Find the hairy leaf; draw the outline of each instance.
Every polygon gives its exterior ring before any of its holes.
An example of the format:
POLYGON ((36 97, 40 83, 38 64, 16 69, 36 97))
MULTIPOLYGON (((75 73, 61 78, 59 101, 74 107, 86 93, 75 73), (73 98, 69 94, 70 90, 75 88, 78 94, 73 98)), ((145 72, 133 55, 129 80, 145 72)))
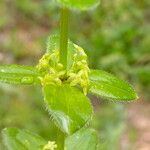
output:
POLYGON ((90 75, 90 87, 89 92, 90 92, 95 95, 110 99, 117 100, 133 100, 138 98, 134 90, 127 82, 123 81, 108 73, 100 70, 91 70, 90 75))
POLYGON ((47 142, 41 137, 28 131, 16 129, 17 128, 7 128, 2 131, 3 139, 4 143, 8 150, 42 150, 42 149, 47 142))
POLYGON ((71 8, 73 8, 81 10, 86 10, 90 8, 91 7, 98 5, 100 0, 55 0, 60 3, 64 6, 71 8))
POLYGON ((8 83, 13 84, 32 84, 38 82, 38 78, 37 80, 38 74, 38 70, 37 72, 36 68, 31 67, 27 66, 11 65, 0 65, 0 82, 8 83))
POLYGON ((66 150, 97 150, 97 146, 98 140, 97 135, 95 130, 91 129, 82 129, 78 131, 72 135, 66 138, 65 142, 65 146, 66 150))
POLYGON ((92 113, 92 108, 88 98, 78 89, 74 87, 72 87, 68 84, 64 84, 61 86, 56 86, 48 85, 44 87, 44 92, 45 100, 47 107, 48 110, 51 116, 58 128, 59 128, 64 132, 68 134, 74 133, 74 132, 87 124, 91 118, 93 111, 92 113))

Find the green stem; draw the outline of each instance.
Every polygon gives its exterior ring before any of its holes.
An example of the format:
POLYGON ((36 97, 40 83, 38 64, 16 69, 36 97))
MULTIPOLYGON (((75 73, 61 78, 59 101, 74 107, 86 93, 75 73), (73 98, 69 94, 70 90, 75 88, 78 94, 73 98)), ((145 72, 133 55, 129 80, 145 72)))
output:
POLYGON ((57 150, 64 150, 65 134, 63 132, 58 129, 57 130, 57 137, 56 141, 57 145, 57 150))
MULTIPOLYGON (((69 24, 68 26, 69 18, 69 12, 68 8, 64 7, 61 10, 60 26, 60 51, 59 49, 60 53, 60 62, 63 64, 64 68, 65 70, 67 66, 67 57, 68 41, 68 30, 69 24)), ((56 141, 57 145, 57 150, 64 150, 64 148, 65 134, 63 132, 58 129, 57 130, 57 137, 56 141)))
POLYGON ((68 8, 64 7, 61 9, 60 27, 60 61, 63 65, 66 70, 67 62, 67 56, 68 40, 68 30, 69 24, 68 26, 69 18, 69 12, 68 8))

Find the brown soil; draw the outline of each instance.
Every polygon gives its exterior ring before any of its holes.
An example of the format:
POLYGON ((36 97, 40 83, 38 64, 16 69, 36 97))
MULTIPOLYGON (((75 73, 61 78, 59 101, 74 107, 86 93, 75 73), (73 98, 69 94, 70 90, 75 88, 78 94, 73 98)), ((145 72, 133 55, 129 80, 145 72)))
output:
POLYGON ((127 123, 127 128, 122 138, 121 143, 122 147, 121 150, 150 150, 150 103, 149 103, 142 101, 137 101, 139 102, 132 103, 128 106, 127 123))

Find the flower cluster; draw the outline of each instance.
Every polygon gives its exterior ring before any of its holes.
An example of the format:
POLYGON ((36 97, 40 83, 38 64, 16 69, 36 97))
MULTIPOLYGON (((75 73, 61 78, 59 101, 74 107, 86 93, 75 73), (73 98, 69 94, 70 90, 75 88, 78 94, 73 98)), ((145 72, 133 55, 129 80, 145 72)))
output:
POLYGON ((67 59, 72 61, 66 63, 70 65, 71 66, 66 69, 64 69, 64 66, 60 63, 59 58, 59 50, 57 49, 52 50, 51 53, 49 52, 46 53, 40 60, 38 65, 37 66, 38 69, 41 73, 43 75, 38 78, 40 79, 42 86, 50 84, 53 85, 57 85, 61 86, 63 83, 67 83, 71 85, 72 86, 80 85, 83 89, 84 94, 86 95, 87 93, 89 83, 89 79, 88 77, 89 73, 89 69, 87 61, 87 56, 82 48, 78 46, 75 44, 73 44, 74 52, 68 57, 71 57, 71 59, 67 59))
POLYGON ((56 143, 53 141, 48 141, 48 142, 43 148, 43 150, 55 150, 57 147, 56 143))

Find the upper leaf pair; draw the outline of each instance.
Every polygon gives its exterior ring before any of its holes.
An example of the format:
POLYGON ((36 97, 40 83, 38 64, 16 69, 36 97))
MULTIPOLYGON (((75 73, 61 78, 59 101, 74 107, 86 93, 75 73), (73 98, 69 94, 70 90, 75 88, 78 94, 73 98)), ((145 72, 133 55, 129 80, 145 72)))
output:
POLYGON ((42 83, 44 97, 47 108, 53 120, 57 126, 64 132, 68 134, 72 134, 79 129, 88 124, 92 117, 93 110, 88 98, 86 97, 86 93, 88 92, 94 95, 109 99, 116 100, 122 100, 126 101, 133 100, 137 98, 137 96, 133 88, 127 83, 117 78, 110 74, 103 71, 97 70, 89 70, 87 63, 87 58, 84 50, 76 45, 69 41, 68 50, 68 62, 67 70, 64 70, 62 65, 59 61, 59 36, 54 36, 49 38, 47 52, 44 56, 40 61, 38 67, 28 67, 12 65, 12 66, 5 65, 0 67, 0 81, 7 83, 22 84, 27 84, 42 83), (83 88, 84 93, 79 89, 83 88))

